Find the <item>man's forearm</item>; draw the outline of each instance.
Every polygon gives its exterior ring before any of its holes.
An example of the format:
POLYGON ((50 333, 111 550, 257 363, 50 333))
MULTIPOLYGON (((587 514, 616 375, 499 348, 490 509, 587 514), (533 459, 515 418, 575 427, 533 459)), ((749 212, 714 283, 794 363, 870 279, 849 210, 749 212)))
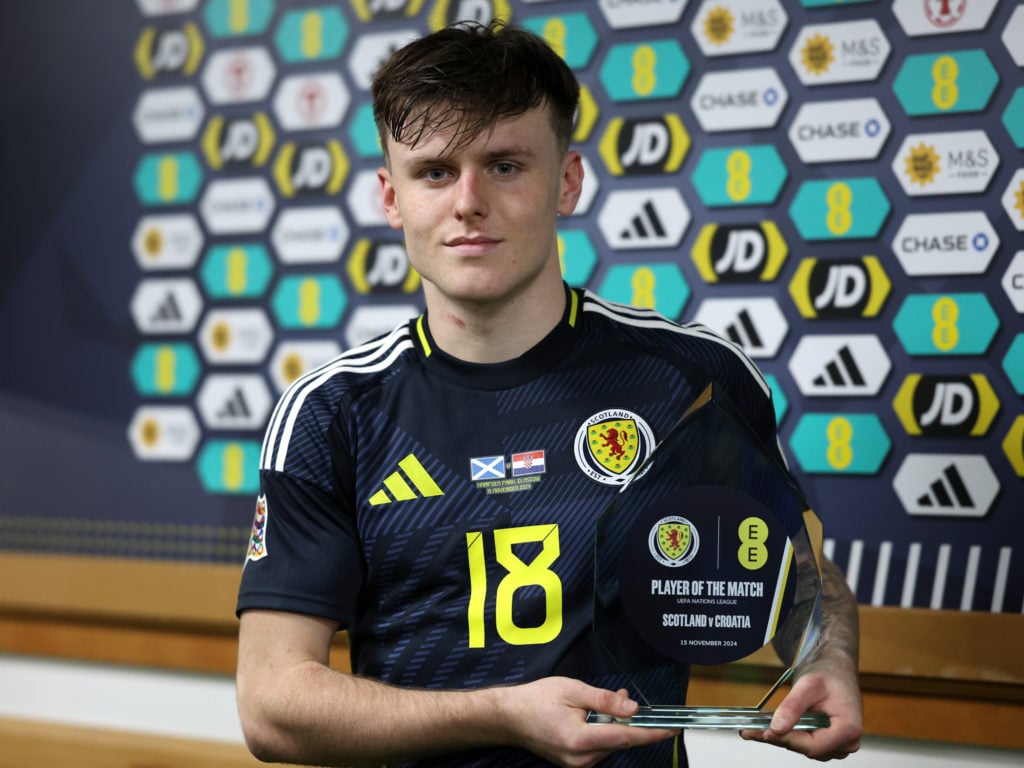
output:
POLYGON ((856 599, 848 587, 842 574, 836 565, 829 560, 825 560, 822 567, 823 576, 822 611, 822 635, 815 657, 846 657, 856 669, 859 659, 859 617, 856 599))

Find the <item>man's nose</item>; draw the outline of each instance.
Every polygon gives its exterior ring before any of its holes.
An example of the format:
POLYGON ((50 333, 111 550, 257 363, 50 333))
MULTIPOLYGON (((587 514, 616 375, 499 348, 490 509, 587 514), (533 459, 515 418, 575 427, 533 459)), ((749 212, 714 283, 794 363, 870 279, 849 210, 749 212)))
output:
POLYGON ((455 212, 459 218, 469 219, 487 215, 487 209, 485 188, 486 182, 477 171, 466 171, 460 174, 456 187, 455 212))

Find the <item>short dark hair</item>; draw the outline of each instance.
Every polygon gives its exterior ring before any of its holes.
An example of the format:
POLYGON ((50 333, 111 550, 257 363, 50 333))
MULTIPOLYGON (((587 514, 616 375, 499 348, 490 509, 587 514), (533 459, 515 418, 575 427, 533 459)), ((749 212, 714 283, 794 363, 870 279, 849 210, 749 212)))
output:
POLYGON ((376 73, 371 84, 374 118, 386 156, 388 139, 413 146, 440 130, 455 129, 449 150, 470 143, 480 132, 493 128, 500 119, 517 116, 535 108, 549 105, 556 139, 562 152, 568 149, 579 98, 579 85, 569 66, 542 38, 527 30, 496 21, 489 24, 461 23, 417 39, 395 52, 376 73))

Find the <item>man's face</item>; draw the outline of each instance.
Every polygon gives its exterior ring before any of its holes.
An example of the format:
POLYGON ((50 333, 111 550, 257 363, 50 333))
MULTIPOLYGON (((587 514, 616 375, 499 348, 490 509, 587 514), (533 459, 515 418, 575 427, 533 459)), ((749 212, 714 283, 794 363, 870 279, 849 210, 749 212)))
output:
POLYGON ((389 140, 389 165, 379 170, 385 214, 391 227, 404 230, 407 251, 412 265, 424 279, 428 298, 434 290, 451 301, 476 302, 499 301, 529 290, 539 279, 560 279, 556 240, 556 216, 571 214, 579 197, 583 172, 578 152, 560 153, 546 106, 499 122, 492 131, 479 134, 470 144, 450 149, 451 132, 438 132, 414 147, 389 140))

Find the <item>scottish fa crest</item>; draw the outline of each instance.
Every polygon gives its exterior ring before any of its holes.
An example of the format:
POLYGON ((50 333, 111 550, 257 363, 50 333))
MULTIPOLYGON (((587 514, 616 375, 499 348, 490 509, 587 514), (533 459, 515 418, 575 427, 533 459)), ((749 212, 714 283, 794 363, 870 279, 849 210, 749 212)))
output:
POLYGON ((580 426, 574 442, 575 457, 580 468, 595 481, 609 485, 623 485, 649 455, 654 445, 653 433, 645 421, 638 415, 630 411, 619 409, 609 409, 593 415, 580 426))
POLYGON ((650 532, 648 542, 651 554, 660 564, 672 567, 678 567, 688 564, 696 555, 699 548, 699 536, 697 530, 689 520, 678 516, 664 517, 654 525, 650 532))

